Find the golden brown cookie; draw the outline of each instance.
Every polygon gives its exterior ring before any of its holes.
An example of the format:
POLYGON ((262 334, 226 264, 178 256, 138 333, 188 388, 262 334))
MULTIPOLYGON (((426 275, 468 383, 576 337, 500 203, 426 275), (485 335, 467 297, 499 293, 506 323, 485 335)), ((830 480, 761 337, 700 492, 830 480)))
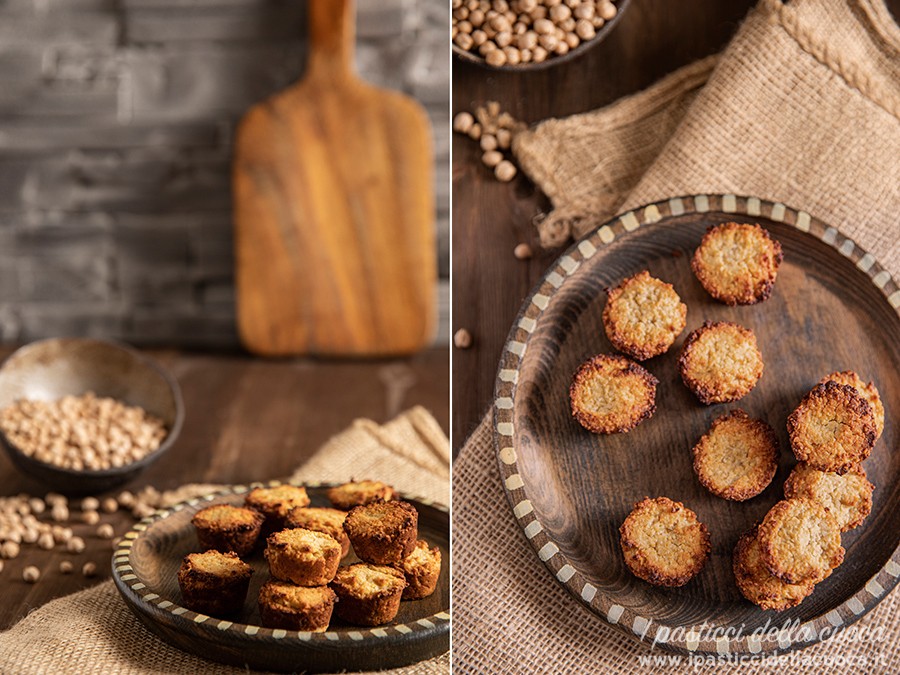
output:
POLYGON ((798 463, 784 484, 784 493, 786 498, 807 498, 822 504, 835 519, 843 532, 859 526, 871 512, 874 485, 868 481, 864 470, 861 465, 855 465, 842 475, 837 473, 820 471, 804 463, 798 463))
POLYGON ((331 585, 338 597, 337 616, 353 625, 374 626, 390 622, 397 614, 406 582, 403 572, 393 567, 375 565, 364 563, 359 563, 344 567, 341 567, 331 585))
POLYGON ((758 538, 763 561, 770 572, 790 584, 817 583, 828 577, 834 568, 842 563, 844 555, 840 537, 840 528, 836 520, 818 503, 808 499, 794 499, 781 500, 773 506, 764 518, 759 528, 758 538))
POLYGON ((383 502, 390 501, 395 498, 395 492, 391 486, 378 481, 363 480, 361 481, 353 481, 328 489, 328 495, 329 499, 335 508, 348 511, 356 506, 377 502, 383 502))
POLYGON ((243 607, 253 569, 232 552, 224 553, 214 550, 210 550, 203 553, 191 553, 184 558, 177 575, 184 606, 197 612, 216 617, 230 616, 239 612, 243 607))
POLYGON ((355 507, 348 513, 343 526, 358 557, 364 561, 379 564, 390 564, 399 562, 408 556, 415 548, 417 537, 418 512, 410 503, 401 501, 377 502, 355 507))
POLYGON ((710 550, 710 539, 706 526, 698 520, 696 514, 682 504, 665 497, 653 499, 646 498, 637 503, 620 528, 620 541, 626 564, 634 575, 654 585, 675 587, 683 585, 701 571, 707 560, 710 550))
POLYGON ((615 348, 637 360, 642 361, 666 352, 685 327, 687 308, 671 285, 652 276, 645 270, 622 281, 619 285, 608 292, 608 300, 602 316, 604 327, 609 340, 615 348))
POLYGON ((753 331, 734 323, 706 321, 701 327, 693 331, 685 341, 678 361, 681 376, 685 384, 703 404, 721 403, 739 400, 749 393, 756 385, 763 372, 764 364, 753 331))
POLYGON ((329 586, 305 587, 271 579, 261 587, 258 598, 258 603, 262 625, 266 627, 309 632, 324 632, 328 627, 337 598, 333 590, 329 586))
POLYGON ((430 547, 426 541, 419 540, 411 554, 398 563, 394 565, 397 569, 404 573, 407 582, 407 586, 402 595, 403 599, 419 599, 429 596, 435 589, 440 575, 441 565, 441 553, 438 547, 430 547))
POLYGON ((872 407, 875 418, 876 432, 876 440, 881 437, 883 431, 885 411, 877 389, 873 382, 865 383, 856 372, 850 370, 831 373, 820 380, 820 384, 824 383, 830 380, 842 384, 852 386, 861 396, 867 400, 872 407))
POLYGON ((759 494, 770 484, 777 470, 779 455, 778 441, 772 428, 762 420, 750 418, 743 410, 737 409, 716 419, 708 431, 693 448, 693 467, 702 485, 716 496, 735 501, 744 501, 759 494))
POLYGON ((583 427, 595 433, 607 434, 628 432, 641 422, 651 417, 656 410, 655 399, 658 380, 641 366, 622 356, 600 354, 592 358, 580 366, 574 377, 570 390, 571 411, 574 417, 583 427))
POLYGON ((310 587, 325 585, 333 579, 342 557, 340 544, 330 535, 320 532, 299 528, 284 530, 274 533, 268 537, 264 555, 269 565, 270 572, 276 579, 292 582, 297 585, 310 587))
POLYGON ((787 427, 793 451, 798 460, 820 470, 843 473, 868 457, 874 445, 876 434, 875 420, 871 405, 851 386, 827 381, 817 385, 804 397, 799 405, 788 418, 787 427))
POLYGON ((342 556, 346 556, 349 551, 350 541, 343 529, 343 523, 348 513, 337 509, 312 507, 299 507, 291 510, 286 520, 286 528, 303 528, 325 533, 336 539, 342 548, 342 556))
POLYGON ((263 522, 263 516, 254 510, 225 504, 216 504, 198 511, 192 518, 191 522, 195 526, 200 547, 205 550, 214 549, 224 553, 232 551, 241 556, 249 554, 258 540, 263 522))
POLYGON ((763 609, 781 611, 796 606, 812 593, 816 584, 811 583, 789 584, 771 574, 763 561, 757 535, 759 526, 755 526, 739 539, 733 553, 733 570, 738 588, 745 598, 763 609))
POLYGON ((722 224, 708 229, 692 259, 691 265, 693 272, 704 288, 713 298, 729 305, 748 305, 764 301, 770 296, 783 255, 780 243, 772 238, 768 232, 758 225, 731 223, 722 224))
POLYGON ((305 488, 300 486, 288 485, 280 485, 272 488, 257 488, 250 491, 245 498, 245 506, 259 511, 265 518, 263 530, 264 535, 283 529, 286 525, 286 517, 293 508, 309 506, 310 501, 305 488))

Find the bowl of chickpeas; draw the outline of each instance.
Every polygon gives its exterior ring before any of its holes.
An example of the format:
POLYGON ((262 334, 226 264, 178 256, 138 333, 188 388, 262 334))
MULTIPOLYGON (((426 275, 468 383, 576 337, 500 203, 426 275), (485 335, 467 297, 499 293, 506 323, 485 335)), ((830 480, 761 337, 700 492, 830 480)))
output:
POLYGON ((178 437, 185 415, 180 389, 176 380, 154 361, 124 345, 110 341, 78 338, 54 338, 31 343, 13 352, 0 367, 0 443, 18 470, 63 494, 96 494, 130 480, 165 453, 178 437))
POLYGON ((630 0, 452 0, 452 22, 451 35, 454 53, 462 60, 497 69, 520 70, 544 68, 570 60, 602 41, 628 6, 630 0))

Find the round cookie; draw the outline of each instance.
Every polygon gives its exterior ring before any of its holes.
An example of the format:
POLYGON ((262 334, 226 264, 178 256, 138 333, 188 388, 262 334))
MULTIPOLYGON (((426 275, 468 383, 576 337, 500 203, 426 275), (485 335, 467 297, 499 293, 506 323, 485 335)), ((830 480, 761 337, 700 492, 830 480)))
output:
POLYGON ((843 532, 859 526, 869 514, 872 508, 872 494, 875 486, 868 481, 864 469, 859 465, 852 466, 844 475, 831 472, 824 472, 800 462, 793 470, 784 485, 785 498, 807 498, 822 504, 835 519, 843 532))
POLYGON ((666 352, 685 327, 687 308, 671 285, 652 276, 645 270, 622 281, 619 285, 608 292, 608 299, 602 318, 607 337, 615 348, 637 360, 643 361, 666 352))
POLYGON ((804 397, 799 405, 788 417, 787 426, 793 451, 798 460, 822 471, 830 471, 842 474, 869 456, 875 441, 876 433, 875 420, 871 405, 852 386, 827 381, 817 385, 804 397))
POLYGON ((776 503, 765 516, 759 528, 758 538, 763 561, 770 572, 787 583, 817 583, 830 575, 832 570, 843 562, 844 550, 841 545, 840 528, 836 520, 819 503, 806 499, 787 499, 776 503))
POLYGON ((819 383, 822 384, 830 380, 842 384, 852 386, 861 396, 867 400, 872 407, 875 418, 876 434, 876 441, 881 437, 884 426, 884 422, 885 410, 878 391, 873 382, 865 383, 856 372, 848 369, 847 371, 835 372, 824 377, 819 383))
POLYGON ((751 530, 740 537, 734 550, 732 564, 737 586, 744 597, 764 610, 782 611, 799 604, 814 591, 815 584, 809 582, 796 584, 787 583, 770 573, 763 560, 757 536, 759 526, 754 526, 751 530))
POLYGON ((622 356, 608 355, 597 355, 580 366, 573 379, 570 389, 570 400, 573 417, 585 428, 595 433, 607 434, 628 432, 644 420, 650 418, 656 410, 655 399, 658 380, 641 366, 622 356))
POLYGON ((692 270, 704 289, 715 299, 728 305, 748 305, 762 302, 770 296, 783 255, 780 243, 772 238, 767 231, 758 225, 741 224, 730 222, 710 228, 704 236, 691 261, 692 270))
POLYGON ((733 501, 744 501, 758 495, 770 484, 777 470, 779 455, 778 441, 772 428, 765 421, 750 418, 743 410, 737 409, 714 420, 709 430, 692 449, 694 470, 703 486, 716 496, 733 501))
POLYGON ((752 331, 735 323, 706 321, 702 326, 692 332, 685 341, 678 362, 681 376, 686 386, 706 405, 740 400, 753 389, 762 375, 764 367, 763 359, 752 331))
POLYGON ((682 504, 665 497, 655 499, 645 498, 637 503, 620 528, 620 541, 626 565, 635 576, 654 585, 673 587, 682 586, 703 569, 710 551, 710 539, 706 526, 698 520, 696 514, 682 504))

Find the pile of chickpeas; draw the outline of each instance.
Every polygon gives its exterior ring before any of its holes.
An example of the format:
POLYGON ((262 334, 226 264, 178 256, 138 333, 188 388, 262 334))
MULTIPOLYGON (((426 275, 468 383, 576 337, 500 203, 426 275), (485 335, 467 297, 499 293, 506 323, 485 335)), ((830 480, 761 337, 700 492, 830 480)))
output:
MULTIPOLYGON (((86 535, 112 541, 113 548, 118 544, 112 523, 99 523, 101 519, 100 512, 112 514, 122 509, 130 511, 135 518, 142 518, 153 513, 162 501, 162 494, 150 485, 136 494, 124 490, 118 497, 97 498, 90 496, 81 500, 80 504, 73 504, 63 495, 49 492, 44 498, 23 494, 0 498, 0 574, 4 568, 4 562, 18 558, 23 547, 30 545, 45 551, 63 551, 74 555, 83 554, 87 547, 84 537, 75 534, 75 527, 86 535)), ((41 569, 35 565, 27 565, 22 570, 22 577, 26 582, 35 583, 40 579, 41 569)), ((80 570, 85 577, 96 576, 98 568, 94 561, 85 561, 80 570)), ((75 568, 72 559, 64 559, 59 564, 59 573, 71 574, 75 568)), ((42 562, 33 553, 28 558, 34 562, 42 562)))
POLYGON ((612 0, 452 0, 452 40, 459 48, 482 56, 488 65, 495 67, 542 62, 552 57, 565 55, 580 44, 593 38, 604 23, 615 17, 618 10, 612 0))
POLYGON ((55 401, 36 401, 21 399, 0 411, 0 427, 7 437, 23 454, 45 463, 73 470, 104 470, 129 464, 139 460, 156 450, 168 434, 164 422, 137 406, 129 406, 117 400, 88 392, 80 396, 67 396, 55 401))

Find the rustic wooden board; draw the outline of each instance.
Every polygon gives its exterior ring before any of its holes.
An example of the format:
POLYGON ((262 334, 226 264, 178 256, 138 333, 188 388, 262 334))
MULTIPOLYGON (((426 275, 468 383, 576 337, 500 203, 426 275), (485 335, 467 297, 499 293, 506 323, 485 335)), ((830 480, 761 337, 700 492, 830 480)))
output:
MULTIPOLYGON (((442 555, 442 568, 436 591, 425 599, 402 602, 398 616, 389 624, 375 628, 354 627, 334 617, 326 634, 261 628, 256 599, 261 586, 270 576, 261 550, 245 560, 255 569, 241 617, 230 617, 228 621, 199 614, 181 606, 181 595, 176 575, 184 555, 199 550, 191 518, 195 512, 211 503, 242 504, 249 486, 235 486, 224 492, 177 506, 140 523, 126 535, 113 557, 113 580, 131 610, 154 633, 176 647, 212 660, 255 669, 291 672, 329 672, 384 669, 402 666, 444 653, 449 647, 449 514, 445 508, 420 499, 408 498, 419 513, 419 537, 440 548, 442 555)), ((329 506, 325 485, 306 484, 313 506, 329 506)), ((359 562, 352 550, 341 564, 359 562)))
POLYGON ((560 582, 595 613, 627 631, 653 639, 671 629, 703 625, 744 627, 742 636, 720 642, 671 637, 667 646, 713 653, 726 647, 732 652, 787 650, 817 641, 819 629, 850 623, 876 604, 896 583, 900 568, 900 457, 894 452, 900 431, 892 420, 900 405, 900 379, 893 365, 900 362, 900 290, 875 259, 831 227, 783 205, 742 197, 698 196, 673 199, 631 212, 603 227, 572 248, 554 264, 524 304, 504 350, 497 379, 494 412, 496 446, 503 480, 515 514, 539 557, 560 582), (731 555, 738 536, 759 520, 782 495, 783 482, 795 462, 786 436, 786 418, 805 392, 826 373, 850 368, 875 381, 887 410, 885 432, 864 466, 875 487, 873 512, 862 526, 842 536, 847 560, 799 606, 783 613, 763 612, 740 597, 731 572, 731 555), (656 415, 626 435, 590 435, 570 417, 568 397, 569 382, 579 363, 595 353, 612 351, 601 324, 606 288, 645 268, 674 286, 688 306, 687 327, 670 352, 643 364, 659 379, 656 415), (663 495, 685 503, 710 527, 712 556, 701 574, 682 588, 664 590, 642 582, 626 570, 619 546, 618 528, 636 500, 663 495), (778 433, 782 454, 777 477, 763 494, 742 504, 714 497, 701 486, 692 471, 690 449, 716 416, 738 407, 769 422, 778 433), (772 297, 760 305, 731 308, 711 300, 690 272, 689 260, 707 226, 730 220, 761 223, 783 244, 784 259, 772 297), (733 320, 754 330, 767 366, 758 386, 740 402, 705 407, 685 388, 676 370, 677 353, 687 334, 706 320, 733 320), (753 642, 750 635, 769 620, 779 625, 795 619, 817 631, 808 641, 795 634, 753 642))
POLYGON ((436 266, 431 132, 425 110, 409 96, 368 86, 353 74, 354 13, 352 0, 309 0, 311 50, 306 75, 300 82, 250 109, 237 133, 234 163, 235 230, 238 325, 243 345, 257 354, 376 355, 411 353, 426 345, 434 334, 436 315, 436 266))

